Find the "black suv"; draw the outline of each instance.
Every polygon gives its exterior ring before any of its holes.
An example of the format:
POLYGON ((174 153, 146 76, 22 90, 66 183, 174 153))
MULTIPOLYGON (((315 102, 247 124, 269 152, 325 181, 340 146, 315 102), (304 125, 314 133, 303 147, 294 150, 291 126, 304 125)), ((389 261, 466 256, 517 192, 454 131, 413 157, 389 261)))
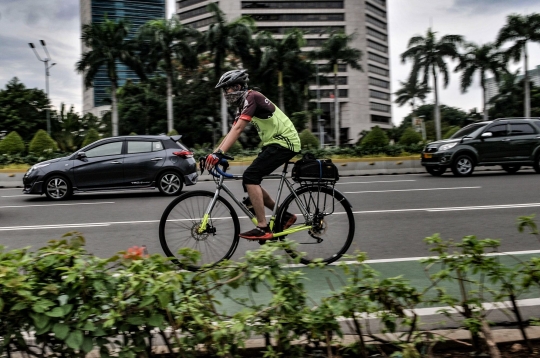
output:
POLYGON ((180 194, 184 184, 188 186, 196 184, 198 175, 195 161, 191 152, 178 141, 181 136, 147 135, 145 136, 129 136, 105 138, 93 143, 66 157, 54 159, 35 164, 26 173, 23 178, 24 188, 23 193, 30 194, 45 194, 49 199, 60 200, 68 198, 73 192, 86 191, 120 189, 158 188, 162 194, 171 196, 180 194))
POLYGON ((455 176, 470 176, 476 166, 488 166, 499 165, 509 173, 515 173, 523 166, 533 166, 536 172, 540 174, 540 118, 503 118, 489 121, 474 123, 463 128, 457 132, 449 139, 429 143, 423 150, 421 157, 421 163, 431 175, 440 176, 450 167, 455 176))

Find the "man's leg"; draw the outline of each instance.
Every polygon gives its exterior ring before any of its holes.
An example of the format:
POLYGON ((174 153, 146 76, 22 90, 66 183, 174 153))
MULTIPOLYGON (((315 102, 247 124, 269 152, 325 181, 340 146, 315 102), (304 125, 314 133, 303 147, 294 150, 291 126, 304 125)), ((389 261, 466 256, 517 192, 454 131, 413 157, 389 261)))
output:
POLYGON ((257 219, 258 226, 262 228, 267 226, 264 207, 263 189, 260 185, 252 184, 247 184, 246 186, 248 193, 250 199, 257 219))

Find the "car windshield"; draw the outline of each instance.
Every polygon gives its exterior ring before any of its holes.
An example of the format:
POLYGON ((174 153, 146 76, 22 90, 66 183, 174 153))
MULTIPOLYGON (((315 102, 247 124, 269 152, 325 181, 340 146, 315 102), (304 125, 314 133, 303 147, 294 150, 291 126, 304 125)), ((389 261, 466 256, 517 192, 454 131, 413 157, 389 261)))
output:
POLYGON ((452 135, 450 139, 457 139, 465 137, 474 137, 488 124, 486 123, 476 123, 465 127, 461 129, 453 135, 452 135))

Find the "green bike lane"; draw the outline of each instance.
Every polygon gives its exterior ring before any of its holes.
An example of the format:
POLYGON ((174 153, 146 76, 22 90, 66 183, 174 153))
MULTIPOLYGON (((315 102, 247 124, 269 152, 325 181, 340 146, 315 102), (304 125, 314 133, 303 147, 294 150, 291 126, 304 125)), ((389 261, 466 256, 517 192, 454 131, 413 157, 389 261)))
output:
MULTIPOLYGON (((286 266, 284 270, 300 271, 303 275, 299 281, 303 284, 309 298, 315 304, 320 302, 323 298, 328 297, 338 292, 347 282, 348 277, 342 268, 337 265, 331 265, 321 268, 312 268, 301 265, 286 266)), ((368 260, 364 262, 379 274, 379 278, 388 278, 400 276, 407 280, 411 286, 421 292, 432 285, 428 275, 438 272, 441 266, 434 265, 426 272, 427 264, 420 261, 426 257, 420 258, 409 258, 381 260, 368 260)), ((270 293, 264 286, 257 292, 250 291, 246 286, 230 290, 230 295, 236 299, 249 299, 252 304, 264 304, 270 300, 270 293)), ((540 249, 535 251, 517 252, 495 255, 500 262, 507 266, 517 265, 519 261, 525 261, 540 255, 540 249)), ((217 308, 221 311, 232 314, 242 309, 241 305, 219 293, 216 298, 223 304, 217 308)), ((540 289, 533 289, 519 295, 518 300, 527 300, 526 305, 540 305, 540 289), (537 303, 529 299, 538 299, 537 303)), ((438 283, 438 287, 444 287, 449 295, 460 298, 459 288, 456 281, 443 281, 438 283)), ((428 314, 435 314, 438 308, 444 307, 444 304, 427 305, 422 303, 415 308, 424 308, 431 307, 428 314)), ((433 298, 437 295, 433 288, 426 292, 428 298, 433 298)), ((492 302, 492 295, 486 292, 484 296, 486 303, 492 302)), ((467 291, 474 290, 475 286, 466 284, 467 291)), ((485 279, 486 287, 496 288, 485 279)))

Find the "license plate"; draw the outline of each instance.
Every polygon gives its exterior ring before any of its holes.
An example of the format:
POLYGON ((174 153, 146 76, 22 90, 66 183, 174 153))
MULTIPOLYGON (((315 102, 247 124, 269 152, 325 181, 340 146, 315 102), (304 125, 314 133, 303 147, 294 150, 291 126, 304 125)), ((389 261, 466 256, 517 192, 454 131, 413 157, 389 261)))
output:
POLYGON ((430 154, 424 153, 423 155, 425 159, 427 159, 432 158, 432 154, 430 154))

